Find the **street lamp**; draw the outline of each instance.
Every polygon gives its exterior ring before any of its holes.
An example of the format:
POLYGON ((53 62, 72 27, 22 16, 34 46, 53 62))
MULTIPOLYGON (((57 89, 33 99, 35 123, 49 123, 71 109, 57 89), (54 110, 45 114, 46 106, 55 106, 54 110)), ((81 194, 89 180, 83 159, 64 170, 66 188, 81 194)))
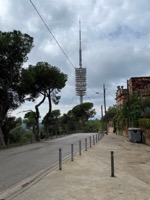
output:
MULTIPOLYGON (((104 115, 106 115, 106 97, 105 90, 105 86, 103 83, 103 93, 96 92, 96 94, 103 94, 104 102, 104 115)), ((105 133, 106 135, 108 131, 107 128, 107 121, 105 117, 105 133)), ((101 104, 101 115, 103 118, 103 107, 101 104)))
MULTIPOLYGON (((101 118, 103 118, 103 105, 101 105, 101 118)), ((96 92, 96 94, 104 94, 102 93, 96 92)))

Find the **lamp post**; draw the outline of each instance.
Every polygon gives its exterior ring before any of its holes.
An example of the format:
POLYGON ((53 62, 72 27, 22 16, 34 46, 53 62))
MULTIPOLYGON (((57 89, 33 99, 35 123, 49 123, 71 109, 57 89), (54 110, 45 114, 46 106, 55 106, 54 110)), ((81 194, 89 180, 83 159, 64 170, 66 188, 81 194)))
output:
MULTIPOLYGON (((105 84, 103 84, 103 93, 96 92, 96 94, 103 94, 104 104, 104 116, 106 117, 106 93, 105 84)), ((107 132, 107 122, 105 118, 105 123, 104 121, 105 127, 105 132, 107 135, 108 130, 107 132)), ((103 107, 101 104, 101 117, 103 117, 103 107)))
MULTIPOLYGON (((103 105, 101 105, 101 118, 103 118, 103 105)), ((104 94, 102 93, 96 92, 96 94, 104 94)))

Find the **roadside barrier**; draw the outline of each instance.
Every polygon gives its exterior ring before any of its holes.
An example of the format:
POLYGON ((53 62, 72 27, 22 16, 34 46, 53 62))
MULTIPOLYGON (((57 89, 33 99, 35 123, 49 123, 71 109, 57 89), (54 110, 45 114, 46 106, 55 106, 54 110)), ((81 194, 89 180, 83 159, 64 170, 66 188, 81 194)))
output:
POLYGON ((95 145, 95 135, 93 135, 93 145, 95 145))
MULTIPOLYGON (((114 162, 114 152, 112 151, 110 152, 111 168, 111 177, 115 177, 114 162)), ((62 150, 63 149, 59 148, 59 170, 62 170, 62 150)), ((74 144, 71 144, 71 161, 75 160, 74 159, 74 144)), ((99 133, 97 134, 96 135, 96 144, 99 140, 100 142, 100 139, 105 135, 103 135, 99 133)), ((81 155, 81 153, 82 149, 83 149, 81 144, 82 144, 80 139, 79 144, 79 155, 81 155)), ((92 138, 90 135, 89 140, 89 146, 91 149, 92 143, 92 138)), ((85 138, 85 151, 87 151, 88 146, 87 142, 87 138, 85 138)), ((95 135, 93 135, 93 145, 95 145, 95 135)))
POLYGON ((85 138, 85 151, 87 151, 87 138, 85 138))
POLYGON ((96 133, 96 144, 98 142, 97 135, 96 133))
POLYGON ((74 147, 72 143, 71 145, 71 161, 73 161, 74 153, 74 147))
POLYGON ((79 155, 81 155, 81 141, 79 141, 79 155))
POLYGON ((59 152, 59 170, 62 170, 62 149, 60 147, 59 152))
MULTIPOLYGON (((88 146, 88 142, 87 138, 85 138, 85 142, 84 146, 85 148, 85 150, 86 152, 89 146, 91 149, 92 145, 92 138, 90 135, 89 140, 89 144, 88 146)), ((93 145, 95 145, 95 141, 97 143, 104 135, 99 133, 95 135, 93 135, 93 145)), ((63 161, 62 154, 62 150, 60 147, 59 152, 59 170, 62 170, 62 159, 63 161)), ((74 159, 74 144, 71 144, 71 161, 75 160, 74 159)), ((83 154, 81 153, 83 152, 81 152, 83 148, 82 146, 81 139, 79 142, 79 155, 83 154)))
POLYGON ((116 176, 114 174, 114 153, 115 152, 111 151, 111 177, 112 177, 116 176))
POLYGON ((90 144, 90 149, 91 147, 91 135, 89 138, 90 144))

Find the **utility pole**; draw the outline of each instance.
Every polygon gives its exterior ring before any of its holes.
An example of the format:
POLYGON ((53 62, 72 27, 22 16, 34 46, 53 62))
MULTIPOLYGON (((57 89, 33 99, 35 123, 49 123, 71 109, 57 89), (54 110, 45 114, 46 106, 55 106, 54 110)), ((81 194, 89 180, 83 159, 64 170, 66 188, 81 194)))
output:
POLYGON ((105 84, 103 84, 103 88, 104 100, 104 115, 106 115, 106 95, 105 84))
POLYGON ((128 129, 130 126, 130 95, 129 88, 128 79, 127 81, 127 89, 128 103, 128 129))
POLYGON ((103 88, 104 100, 104 110, 105 120, 104 125, 105 123, 105 134, 109 134, 106 132, 108 132, 107 127, 106 112, 106 95, 105 84, 103 84, 103 88))
POLYGON ((101 116, 103 119, 103 106, 101 104, 101 116))

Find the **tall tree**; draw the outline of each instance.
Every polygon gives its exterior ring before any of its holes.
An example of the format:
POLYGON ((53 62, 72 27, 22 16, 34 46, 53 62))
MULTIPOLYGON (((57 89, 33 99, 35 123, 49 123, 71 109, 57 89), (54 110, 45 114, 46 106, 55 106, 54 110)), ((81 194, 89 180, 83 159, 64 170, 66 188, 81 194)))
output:
POLYGON ((83 131, 84 127, 84 123, 90 118, 94 117, 95 113, 96 115, 95 109, 93 109, 93 103, 89 102, 85 102, 85 103, 80 104, 74 107, 72 110, 73 115, 80 121, 81 121, 82 129, 83 131))
MULTIPOLYGON (((61 116, 60 110, 56 109, 58 110, 52 110, 50 116, 49 115, 48 126, 48 130, 51 130, 56 136, 56 138, 58 133, 59 127, 59 120, 60 114, 61 116)), ((46 122, 47 116, 47 114, 46 114, 43 119, 42 124, 44 124, 45 130, 47 127, 45 126, 47 126, 46 122)), ((46 140, 47 138, 47 137, 50 135, 46 135, 46 140)), ((52 132, 51 137, 53 134, 52 132)))
POLYGON ((52 110, 51 115, 53 119, 54 123, 53 122, 54 126, 54 129, 56 137, 57 137, 59 130, 59 120, 60 114, 61 116, 60 110, 56 109, 58 110, 52 110))
POLYGON ((21 119, 19 118, 16 119, 15 117, 5 117, 5 119, 3 123, 2 128, 4 135, 4 140, 6 145, 8 146, 10 141, 10 131, 14 128, 22 123, 21 119))
POLYGON ((37 125, 37 129, 36 133, 37 137, 36 139, 39 140, 39 106, 46 100, 44 99, 48 99, 48 111, 46 115, 45 121, 46 133, 46 138, 48 134, 48 124, 52 109, 52 101, 56 104, 58 104, 60 99, 60 95, 59 97, 58 94, 65 85, 67 80, 67 75, 61 72, 59 68, 52 66, 46 62, 38 62, 35 66, 31 65, 26 69, 23 69, 22 74, 22 84, 21 91, 24 91, 22 92, 30 95, 28 99, 29 100, 33 100, 33 101, 40 96, 42 97, 42 98, 39 103, 35 106, 36 114, 37 125))
POLYGON ((21 69, 24 62, 26 62, 28 58, 27 55, 31 50, 33 46, 33 38, 26 34, 23 34, 19 31, 14 30, 13 32, 1 32, 0 30, 0 95, 0 145, 4 145, 4 142, 2 130, 2 125, 5 118, 9 110, 17 108, 23 100, 22 96, 19 95, 18 90, 18 86, 20 82, 21 73, 21 69))
POLYGON ((78 121, 72 113, 72 110, 71 110, 66 114, 62 114, 64 115, 60 117, 60 125, 63 132, 68 134, 72 132, 73 131, 77 130, 78 121))
POLYGON ((36 120, 36 113, 32 111, 27 112, 24 116, 24 120, 23 121, 28 129, 32 131, 34 136, 35 136, 35 132, 36 120))
POLYGON ((122 104, 122 108, 117 111, 116 114, 113 119, 114 121, 114 125, 115 129, 120 130, 118 131, 129 128, 128 125, 130 124, 131 127, 138 127, 138 122, 140 118, 149 118, 150 116, 150 98, 142 99, 141 100, 141 95, 139 98, 138 94, 135 94, 130 96, 130 111, 128 105, 129 105, 128 101, 125 101, 123 105, 122 104), (128 121, 131 122, 128 124, 128 121))

